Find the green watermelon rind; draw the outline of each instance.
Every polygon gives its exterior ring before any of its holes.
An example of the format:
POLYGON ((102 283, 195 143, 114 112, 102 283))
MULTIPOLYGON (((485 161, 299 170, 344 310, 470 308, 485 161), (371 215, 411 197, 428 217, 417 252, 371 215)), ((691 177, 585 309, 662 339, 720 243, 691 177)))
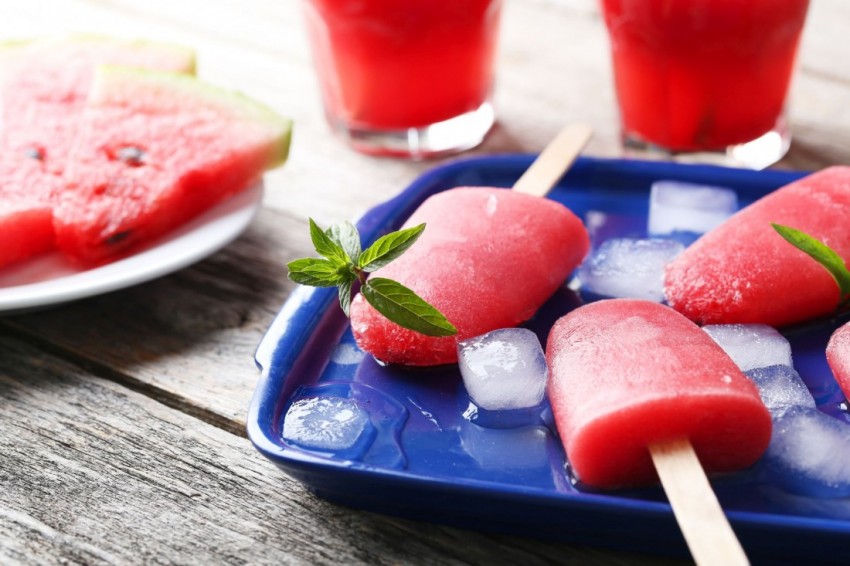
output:
MULTIPOLYGON (((198 106, 215 107, 234 119, 257 124, 269 132, 272 141, 269 150, 267 168, 272 168, 284 163, 288 157, 292 132, 292 121, 282 116, 268 106, 237 91, 225 89, 201 80, 191 75, 120 66, 101 65, 96 70, 93 84, 89 94, 88 104, 95 106, 109 103, 128 85, 137 85, 136 88, 161 90, 163 94, 178 100, 194 100, 198 106)), ((115 102, 120 103, 125 102, 119 97, 115 102)))

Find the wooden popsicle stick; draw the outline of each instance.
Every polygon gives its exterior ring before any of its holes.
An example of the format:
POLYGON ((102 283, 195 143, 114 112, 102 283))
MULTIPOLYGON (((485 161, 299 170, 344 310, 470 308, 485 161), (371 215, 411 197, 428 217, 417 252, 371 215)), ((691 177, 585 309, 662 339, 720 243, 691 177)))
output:
POLYGON ((693 558, 698 565, 745 565, 749 562, 721 507, 690 442, 685 439, 649 445, 649 450, 664 489, 693 558))
MULTIPOLYGON (((750 564, 745 553, 721 508, 702 467, 691 444, 687 439, 649 445, 649 450, 664 489, 695 562, 701 566, 713 565, 732 566, 750 564)), ((573 124, 565 127, 544 149, 538 157, 513 186, 514 191, 542 197, 548 194, 574 161, 590 139, 593 130, 585 124, 573 124)))
POLYGON ((513 186, 514 191, 543 197, 548 194, 565 172, 572 164, 578 155, 590 139, 592 132, 590 126, 583 124, 571 124, 562 129, 559 133, 544 149, 532 164, 517 181, 513 186))

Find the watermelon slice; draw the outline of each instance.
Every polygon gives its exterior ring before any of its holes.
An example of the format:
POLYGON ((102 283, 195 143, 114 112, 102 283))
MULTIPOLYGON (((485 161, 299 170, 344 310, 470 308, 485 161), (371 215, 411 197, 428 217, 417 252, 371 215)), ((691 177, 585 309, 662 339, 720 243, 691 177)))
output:
POLYGON ((226 92, 185 75, 104 66, 98 70, 65 175, 70 184, 59 199, 53 215, 58 247, 70 258, 83 265, 96 265, 126 254, 258 181, 264 170, 282 163, 288 154, 291 123, 260 104, 235 93, 226 92))
POLYGON ((25 191, 11 191, 12 187, 25 187, 30 186, 44 188, 45 192, 51 189, 43 183, 53 180, 54 176, 43 172, 38 161, 18 163, 11 159, 0 159, 0 186, 8 189, 0 195, 0 232, 3 242, 0 246, 0 267, 12 264, 48 251, 54 248, 55 244, 52 215, 52 206, 44 199, 30 195, 25 191))
POLYGON ((701 238, 668 266, 665 279, 665 289, 669 305, 700 324, 759 323, 781 327, 828 315, 838 307, 839 289, 829 272, 803 252, 788 243, 772 228, 771 223, 786 225, 804 231, 825 243, 846 259, 850 257, 850 166, 834 166, 815 173, 779 189, 747 207, 701 238))
POLYGON ((148 42, 83 36, 66 38, 9 43, 0 48, 0 120, 3 126, 0 132, 0 231, 5 242, 0 251, 0 268, 54 248, 51 202, 64 185, 61 176, 79 126, 78 121, 86 102, 95 67, 107 63, 192 73, 195 67, 193 51, 185 48, 148 42))
POLYGON ((190 73, 194 73, 195 61, 193 52, 187 48, 141 41, 121 40, 91 36, 77 36, 65 38, 13 43, 0 50, 0 68, 2 105, 3 141, 4 148, 33 156, 35 151, 41 153, 40 159, 50 171, 61 173, 75 132, 74 118, 85 106, 95 69, 98 65, 109 64, 190 73))

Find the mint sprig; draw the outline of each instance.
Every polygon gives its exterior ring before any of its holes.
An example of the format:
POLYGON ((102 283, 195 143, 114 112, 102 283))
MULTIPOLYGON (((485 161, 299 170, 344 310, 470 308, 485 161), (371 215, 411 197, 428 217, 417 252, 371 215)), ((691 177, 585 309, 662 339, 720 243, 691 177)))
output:
POLYGON ((350 306, 354 284, 359 281, 364 299, 386 318, 403 327, 430 336, 450 336, 457 333, 457 329, 447 320, 445 316, 410 289, 393 280, 377 277, 367 278, 367 274, 383 267, 399 257, 415 243, 425 228, 425 224, 393 232, 381 237, 365 250, 361 249, 360 234, 351 222, 339 223, 323 231, 311 218, 309 222, 311 239, 316 251, 323 258, 307 258, 297 259, 288 263, 288 277, 295 283, 318 287, 338 287, 340 305, 346 316, 350 316, 350 306))
POLYGON ((844 310, 850 307, 850 273, 845 262, 837 252, 816 238, 800 230, 771 222, 772 227, 788 242, 811 257, 827 270, 838 285, 840 296, 837 310, 844 310))

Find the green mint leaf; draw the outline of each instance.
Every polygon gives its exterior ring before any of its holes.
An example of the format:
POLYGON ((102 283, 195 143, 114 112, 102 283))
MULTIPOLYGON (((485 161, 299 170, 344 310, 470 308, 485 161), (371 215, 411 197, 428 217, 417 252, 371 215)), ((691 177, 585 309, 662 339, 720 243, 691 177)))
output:
POLYGON ((340 270, 339 266, 330 260, 314 258, 303 258, 287 263, 289 279, 296 283, 316 287, 327 287, 336 286, 343 278, 340 274, 340 270))
POLYGON ((343 265, 349 263, 349 259, 345 251, 340 244, 336 242, 323 231, 315 222, 311 217, 309 221, 311 239, 317 253, 334 263, 343 265))
POLYGON ((825 268, 831 275, 838 285, 840 291, 842 304, 850 294, 850 274, 844 261, 837 252, 816 238, 794 228, 772 223, 773 228, 787 241, 811 257, 825 268))
POLYGON ((390 279, 375 277, 370 277, 360 290, 365 299, 380 313, 391 321, 405 328, 430 336, 450 336, 457 333, 457 329, 436 309, 417 295, 410 289, 390 279))
POLYGON ((397 258, 413 245, 425 228, 425 223, 414 227, 393 232, 381 237, 362 253, 357 263, 360 269, 366 272, 372 272, 386 265, 397 258))
POLYGON ((351 292, 353 280, 348 279, 344 279, 339 282, 338 289, 340 305, 346 317, 350 317, 351 292))
POLYGON ((332 226, 326 230, 326 234, 329 238, 340 246, 346 253, 350 261, 356 264, 361 253, 361 242, 359 233, 356 227, 349 221, 344 222, 332 226))
POLYGON ((457 333, 457 329, 436 309, 408 288, 392 280, 379 278, 366 279, 366 273, 379 269, 400 256, 414 244, 425 228, 424 224, 390 233, 380 238, 366 250, 362 250, 359 232, 351 222, 336 224, 323 231, 311 217, 309 221, 311 239, 316 250, 323 258, 306 258, 295 260, 287 264, 289 279, 299 284, 321 287, 337 286, 340 306, 346 316, 350 316, 351 295, 354 282, 364 282, 361 289, 365 299, 380 313, 391 321, 401 326, 429 336, 450 336, 457 333))

